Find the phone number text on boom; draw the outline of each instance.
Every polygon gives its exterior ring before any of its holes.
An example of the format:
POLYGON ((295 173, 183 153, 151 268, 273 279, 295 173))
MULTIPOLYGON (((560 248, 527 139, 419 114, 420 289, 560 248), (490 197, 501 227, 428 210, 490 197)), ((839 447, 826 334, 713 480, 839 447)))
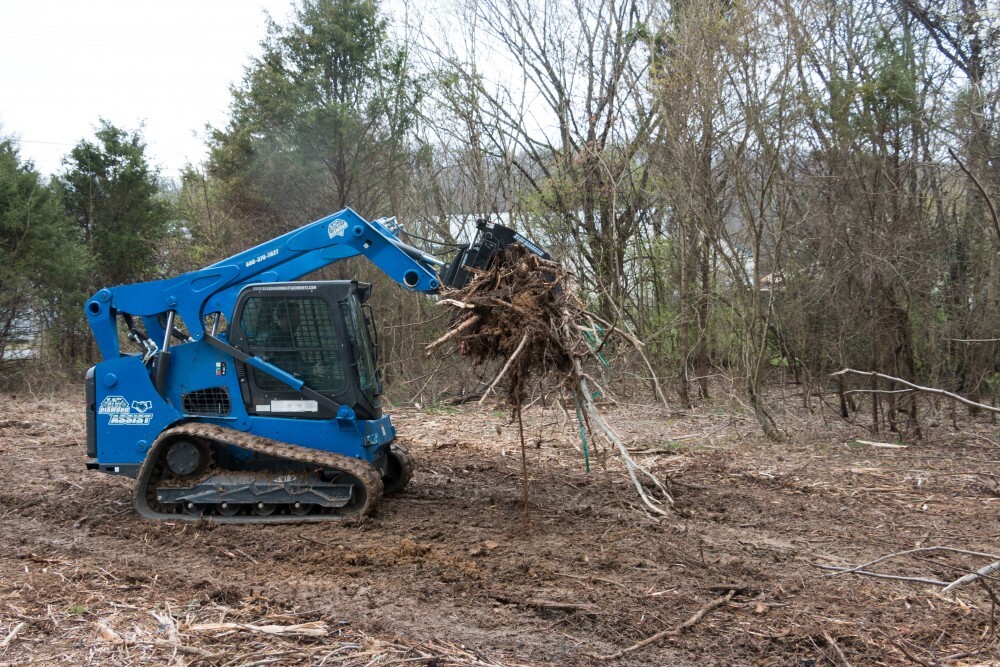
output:
POLYGON ((245 263, 245 267, 250 267, 258 263, 276 256, 279 252, 278 248, 269 252, 249 260, 245 263))

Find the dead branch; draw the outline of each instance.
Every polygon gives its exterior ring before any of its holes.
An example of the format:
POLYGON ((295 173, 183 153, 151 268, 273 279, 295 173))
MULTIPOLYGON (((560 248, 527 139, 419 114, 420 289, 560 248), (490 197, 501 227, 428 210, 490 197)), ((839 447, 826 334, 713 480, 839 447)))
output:
POLYGON ((949 146, 948 151, 951 156, 956 162, 964 173, 971 179, 985 201, 988 207, 996 236, 996 240, 1000 243, 1000 218, 992 200, 992 198, 977 178, 966 166, 949 146))
POLYGON ((958 587, 988 576, 996 572, 1000 571, 1000 561, 996 561, 960 578, 949 584, 944 588, 942 592, 947 592, 958 587))
POLYGON ((855 389, 843 392, 844 395, 859 394, 886 394, 890 395, 895 394, 908 394, 916 391, 912 389, 892 390, 860 389, 855 389))
MULTIPOLYGON (((942 551, 978 557, 983 557, 995 559, 1000 558, 1000 556, 979 552, 965 550, 944 546, 933 546, 931 547, 923 547, 891 553, 852 568, 847 568, 843 569, 843 573, 850 573, 856 570, 860 570, 891 559, 909 555, 942 551)), ((837 569, 831 567, 827 569, 837 569)))
POLYGON ((833 648, 839 658, 846 667, 852 667, 850 662, 846 658, 839 646, 830 634, 826 631, 824 631, 823 636, 827 643, 829 645, 833 648))
POLYGON ((579 611, 592 614, 597 612, 593 605, 584 603, 576 603, 553 601, 541 599, 529 599, 524 601, 523 605, 545 610, 549 609, 561 611, 568 611, 572 612, 579 611))
POLYGON ((530 333, 525 333, 516 349, 507 362, 483 394, 477 404, 481 406, 488 396, 494 389, 500 381, 508 372, 523 350, 530 337, 530 333))
POLYGON ((924 667, 934 667, 934 664, 928 662, 916 656, 908 650, 902 642, 903 641, 893 641, 892 644, 897 648, 909 659, 917 664, 921 665, 924 667))
POLYGON ((893 449, 904 449, 909 446, 893 443, 877 442, 858 439, 853 440, 860 444, 878 448, 893 449))
POLYGON ((269 635, 307 637, 326 637, 329 633, 327 625, 319 620, 300 624, 288 625, 257 625, 231 622, 195 624, 187 627, 187 631, 198 632, 208 632, 232 630, 242 630, 269 635))
POLYGON ((814 563, 813 565, 820 569, 834 571, 835 574, 855 574, 874 578, 925 584, 941 586, 946 586, 948 582, 938 580, 898 575, 891 575, 861 570, 854 568, 842 568, 834 566, 814 563))
POLYGON ((736 590, 729 590, 727 594, 713 600, 700 609, 696 613, 683 623, 675 628, 668 629, 655 634, 629 647, 610 655, 596 655, 590 656, 602 661, 616 660, 627 654, 656 642, 664 638, 678 636, 698 623, 710 612, 730 602, 736 593, 736 590))
POLYGON ((840 567, 826 564, 812 563, 815 567, 833 572, 830 576, 836 576, 844 574, 854 574, 876 578, 925 584, 944 587, 942 592, 946 592, 963 585, 991 576, 996 572, 1000 571, 1000 556, 943 546, 934 546, 912 549, 888 554, 854 567, 840 567), (886 574, 874 572, 865 569, 890 559, 918 554, 923 554, 932 552, 945 552, 976 557, 990 558, 993 562, 951 582, 928 578, 886 574))
POLYGON ((155 639, 150 642, 133 642, 137 645, 149 645, 171 650, 185 654, 198 656, 210 660, 216 660, 223 656, 198 647, 190 646, 162 639, 155 639))
POLYGON ((645 490, 637 475, 638 471, 652 481, 662 494, 668 503, 674 502, 672 496, 662 483, 646 468, 634 460, 617 434, 604 420, 594 405, 591 396, 586 380, 582 378, 579 380, 581 389, 580 396, 589 416, 591 423, 596 425, 604 436, 618 449, 630 478, 644 504, 652 511, 661 515, 666 515, 665 511, 645 490))
POLYGON ((605 340, 613 333, 618 335, 623 338, 631 344, 643 360, 650 374, 657 394, 664 406, 669 409, 669 405, 652 365, 642 349, 643 345, 642 342, 620 328, 616 328, 604 320, 591 313, 588 316, 595 320, 611 327, 605 338, 605 340))
POLYGON ((5 648, 11 644, 18 635, 24 628, 27 624, 25 622, 21 622, 17 624, 3 640, 0 644, 0 649, 5 648))
MULTIPOLYGON (((522 487, 524 511, 524 525, 530 528, 529 499, 529 486, 527 465, 526 449, 522 416, 522 397, 519 392, 515 395, 516 405, 515 409, 517 417, 521 459, 522 477, 522 487)), ((528 335, 526 333, 522 343, 527 340, 528 335)))
POLYGON ((961 396, 941 389, 920 386, 902 379, 895 377, 872 371, 868 372, 847 368, 832 374, 831 377, 837 377, 849 374, 872 378, 879 378, 900 384, 920 392, 943 396, 950 398, 966 405, 972 407, 996 413, 1000 413, 1000 408, 972 401, 961 396))
POLYGON ((479 321, 479 316, 472 316, 457 327, 447 332, 447 333, 430 344, 426 346, 426 356, 430 356, 433 352, 433 351, 452 338, 460 334, 463 330, 467 329, 475 324, 479 321))
POLYGON ((446 298, 441 298, 437 303, 444 305, 450 305, 457 308, 464 309, 473 309, 476 307, 474 305, 462 302, 454 299, 446 298))

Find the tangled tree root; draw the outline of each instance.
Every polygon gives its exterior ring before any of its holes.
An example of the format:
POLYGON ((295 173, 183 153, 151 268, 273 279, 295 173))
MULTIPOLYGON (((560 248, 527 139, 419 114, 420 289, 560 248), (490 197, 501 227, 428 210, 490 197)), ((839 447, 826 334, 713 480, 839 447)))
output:
MULTIPOLYGON (((449 291, 439 303, 454 310, 448 332, 426 347, 429 355, 448 344, 454 345, 477 366, 489 361, 504 362, 481 399, 480 404, 492 393, 513 403, 521 434, 522 468, 526 468, 523 433, 520 420, 526 386, 534 379, 543 377, 555 382, 557 389, 583 407, 582 418, 591 436, 597 433, 617 450, 644 506, 654 514, 666 514, 665 507, 673 502, 668 489, 655 475, 632 458, 621 439, 600 413, 593 400, 593 390, 598 384, 584 372, 584 361, 595 354, 583 334, 584 329, 592 330, 594 318, 574 294, 572 275, 556 262, 543 259, 517 244, 507 248, 488 271, 476 273, 473 280, 463 289, 449 291)), ((524 469, 525 511, 527 516, 527 475, 524 469)), ((636 344, 633 338, 622 335, 629 343, 636 344)))

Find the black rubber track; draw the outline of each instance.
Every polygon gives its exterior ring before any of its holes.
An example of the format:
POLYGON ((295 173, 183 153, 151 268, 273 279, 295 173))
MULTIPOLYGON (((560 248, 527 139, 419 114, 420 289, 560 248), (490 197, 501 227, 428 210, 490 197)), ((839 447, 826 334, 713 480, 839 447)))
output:
POLYGON ((135 505, 139 514, 148 519, 179 521, 204 521, 223 524, 257 524, 342 522, 370 515, 383 497, 383 483, 377 469, 365 461, 338 454, 296 446, 214 425, 198 423, 190 423, 176 426, 166 430, 157 438, 140 470, 135 486, 135 505), (149 485, 154 473, 162 468, 162 456, 165 446, 179 436, 192 437, 223 445, 231 445, 258 453, 297 462, 314 464, 325 469, 342 471, 354 477, 364 485, 366 496, 364 505, 333 513, 298 515, 274 515, 270 516, 169 513, 158 511, 153 488, 149 485))
POLYGON ((384 489, 384 495, 390 495, 402 492, 408 485, 412 479, 413 471, 413 460, 409 453, 403 446, 393 443, 390 447, 389 455, 390 459, 389 464, 393 474, 383 479, 384 489))

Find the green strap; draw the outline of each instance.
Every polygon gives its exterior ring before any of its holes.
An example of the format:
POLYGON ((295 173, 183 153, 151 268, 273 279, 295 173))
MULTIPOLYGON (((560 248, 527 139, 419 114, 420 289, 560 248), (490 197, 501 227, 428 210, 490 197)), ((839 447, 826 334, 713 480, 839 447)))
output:
POLYGON ((576 412, 580 429, 580 434, 585 461, 586 472, 590 474, 589 453, 588 445, 585 433, 585 426, 582 417, 582 415, 578 397, 574 396, 576 404, 576 412))
MULTIPOLYGON (((597 336, 590 330, 584 330, 583 334, 591 350, 597 350, 600 344, 597 336)), ((610 365, 601 352, 596 352, 597 357, 606 368, 610 368, 610 365)), ((604 332, 598 325, 595 325, 596 330, 600 337, 600 342, 603 342, 604 332)))

